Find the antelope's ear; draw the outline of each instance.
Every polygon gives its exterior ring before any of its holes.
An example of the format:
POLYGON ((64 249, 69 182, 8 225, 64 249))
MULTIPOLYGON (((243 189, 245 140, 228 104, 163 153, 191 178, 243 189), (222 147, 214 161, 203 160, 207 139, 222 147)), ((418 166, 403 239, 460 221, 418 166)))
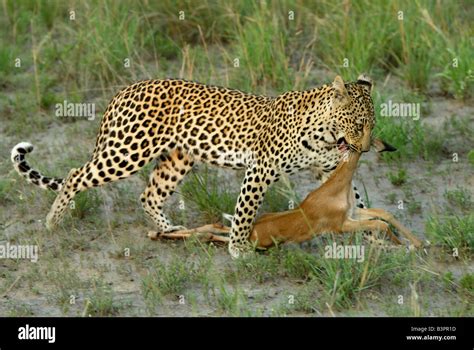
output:
POLYGON ((332 86, 335 92, 333 99, 333 106, 336 107, 341 107, 346 105, 350 102, 350 98, 346 88, 344 82, 340 76, 336 76, 335 80, 333 81, 332 86))
POLYGON ((356 84, 361 85, 370 95, 372 92, 373 88, 373 84, 372 79, 371 79, 367 76, 363 74, 361 74, 357 79, 357 80, 356 84))
POLYGON ((372 144, 377 152, 393 152, 398 150, 393 146, 382 140, 378 138, 373 138, 372 140, 372 144))

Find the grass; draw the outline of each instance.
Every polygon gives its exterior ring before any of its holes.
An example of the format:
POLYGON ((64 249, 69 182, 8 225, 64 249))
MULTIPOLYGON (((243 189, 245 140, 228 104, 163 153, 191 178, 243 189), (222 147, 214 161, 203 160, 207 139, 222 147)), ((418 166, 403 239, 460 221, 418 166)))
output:
POLYGON ((389 140, 390 143, 397 148, 397 152, 386 153, 382 154, 383 160, 399 162, 405 160, 421 158, 425 160, 438 160, 443 154, 443 140, 446 128, 440 128, 432 127, 423 123, 423 119, 432 113, 427 103, 425 98, 418 93, 407 93, 400 90, 396 90, 391 92, 381 92, 375 91, 374 101, 376 120, 374 132, 379 137, 384 140, 389 140), (385 103, 387 106, 390 102, 398 104, 414 104, 419 106, 420 115, 404 117, 400 116, 384 116, 381 112, 385 103))
POLYGON ((474 166, 474 150, 470 150, 468 154, 468 160, 471 165, 474 166))
POLYGON ((310 314, 317 314, 321 315, 321 312, 319 310, 325 309, 325 305, 320 296, 321 292, 321 287, 316 280, 310 280, 304 287, 295 294, 294 299, 294 304, 290 304, 289 300, 283 300, 283 306, 284 314, 290 314, 295 311, 300 312, 304 312, 310 314))
POLYGON ((53 292, 52 296, 53 300, 56 304, 60 305, 64 312, 68 311, 70 307, 76 303, 76 299, 79 299, 81 289, 85 287, 85 283, 81 280, 75 271, 69 267, 70 268, 57 269, 52 267, 50 272, 45 276, 50 280, 53 287, 53 292))
MULTIPOLYGON (((395 270, 399 266, 399 261, 392 256, 389 258, 378 249, 374 247, 370 248, 368 246, 364 263, 359 262, 355 259, 321 259, 320 265, 315 268, 313 272, 315 277, 323 287, 325 299, 330 308, 345 308, 353 306, 360 292, 378 284, 383 276, 395 270)), ((363 244, 357 240, 351 244, 363 244)), ((346 239, 345 244, 350 244, 346 239)))
POLYGON ((226 187, 218 177, 216 169, 211 169, 204 165, 202 171, 189 174, 189 178, 182 186, 180 192, 186 202, 194 204, 203 215, 206 222, 217 222, 222 220, 222 213, 233 213, 238 194, 226 187))
POLYGON ((388 173, 388 177, 391 183, 395 186, 400 186, 404 184, 406 182, 407 178, 407 174, 405 169, 399 169, 398 172, 395 173, 391 172, 388 173))
POLYGON ((88 95, 95 84, 102 88, 148 75, 152 71, 168 69, 170 60, 182 59, 185 48, 203 47, 205 51, 204 60, 209 61, 213 46, 222 54, 221 67, 229 66, 230 72, 225 75, 236 88, 265 91, 269 89, 286 90, 305 81, 309 77, 305 72, 310 61, 351 78, 364 71, 377 75, 393 72, 406 80, 407 85, 424 93, 432 81, 441 81, 446 91, 462 99, 472 95, 472 46, 468 38, 473 34, 468 20, 473 7, 466 2, 439 5, 436 1, 417 2, 402 1, 397 3, 361 1, 353 3, 323 1, 316 4, 305 1, 286 0, 277 2, 231 2, 206 0, 198 6, 186 1, 175 2, 168 0, 157 3, 139 2, 132 4, 106 1, 101 4, 85 3, 74 5, 75 18, 71 20, 71 8, 66 4, 54 1, 47 4, 5 1, 2 23, 3 50, 0 56, 0 70, 12 76, 12 57, 33 43, 33 54, 24 58, 23 67, 36 63, 38 93, 40 98, 61 79, 67 90, 79 90, 88 95), (457 67, 449 66, 454 58, 460 58, 457 67), (234 68, 235 58, 239 58, 239 66, 234 68), (130 68, 125 63, 125 59, 130 59, 130 68), (146 62, 155 60, 154 67, 146 62), (404 11, 402 20, 398 11, 404 11), (5 50, 10 45, 14 50, 5 50))
POLYGON ((92 189, 85 192, 78 193, 72 201, 70 202, 69 207, 71 210, 72 216, 79 219, 83 219, 89 216, 93 213, 100 210, 100 207, 102 203, 102 199, 100 197, 99 191, 92 189))
POLYGON ((298 249, 290 250, 283 256, 282 263, 284 270, 289 277, 298 279, 299 280, 307 280, 311 278, 313 270, 313 267, 317 265, 318 261, 317 256, 310 254, 298 249))
POLYGON ((474 214, 469 214, 465 216, 451 215, 453 216, 430 217, 426 224, 426 230, 427 236, 433 240, 433 242, 438 243, 449 249, 451 253, 455 254, 458 256, 462 254, 468 257, 470 256, 474 242, 474 214))
POLYGON ((121 310, 127 307, 126 303, 121 302, 117 301, 114 295, 112 288, 101 280, 94 280, 92 283, 92 287, 91 291, 85 300, 85 306, 83 310, 83 316, 93 316, 100 317, 111 316, 115 316, 119 314, 121 310))
POLYGON ((235 21, 235 32, 233 56, 232 62, 234 67, 231 83, 242 86, 244 90, 251 91, 262 85, 287 90, 292 88, 294 76, 293 71, 289 63, 289 55, 285 52, 288 46, 289 34, 290 28, 284 28, 286 27, 282 16, 275 17, 271 14, 276 12, 283 15, 283 8, 279 8, 279 3, 270 3, 263 2, 259 3, 255 3, 252 15, 244 24, 239 21, 235 21))
POLYGON ((465 275, 460 279, 459 284, 462 290, 474 297, 474 274, 471 274, 469 273, 465 275))
POLYGON ((254 280, 258 283, 263 283, 267 281, 271 280, 277 276, 280 272, 279 266, 280 264, 278 260, 279 256, 277 251, 273 250, 268 254, 255 254, 249 257, 237 260, 237 272, 239 277, 244 276, 254 280))
POLYGON ((296 192, 296 185, 290 181, 288 177, 283 176, 281 180, 271 186, 268 190, 265 196, 261 211, 264 212, 274 212, 295 209, 301 201, 296 192))
POLYGON ((31 307, 32 306, 30 306, 26 304, 15 304, 9 303, 12 305, 11 306, 8 312, 7 317, 31 317, 35 316, 35 314, 31 307))
POLYGON ((447 201, 453 209, 460 210, 466 213, 468 213, 474 209, 474 202, 471 194, 468 189, 462 187, 458 185, 455 189, 451 190, 445 190, 444 196, 447 201))
POLYGON ((214 300, 219 311, 227 315, 234 316, 244 316, 246 307, 245 300, 243 293, 240 289, 236 288, 230 288, 225 281, 220 281, 214 291, 214 300))
POLYGON ((411 215, 420 214, 422 211, 422 204, 421 202, 414 199, 413 199, 409 201, 407 207, 408 213, 411 215))
MULTIPOLYGON (((460 166, 467 162, 474 165, 472 121, 468 116, 454 116, 438 127, 430 126, 424 121, 443 112, 432 107, 432 100, 439 99, 452 105, 470 106, 473 95, 472 3, 466 1, 454 2, 423 1, 371 2, 282 0, 277 2, 226 1, 222 0, 138 2, 89 1, 72 4, 58 1, 38 2, 4 0, 0 17, 0 113, 2 117, 0 147, 5 155, 16 141, 29 140, 41 147, 31 157, 32 163, 49 175, 65 176, 69 168, 83 165, 92 149, 100 118, 92 121, 54 117, 55 104, 63 101, 96 103, 98 116, 117 90, 133 81, 150 78, 181 77, 273 96, 292 89, 307 89, 332 81, 337 73, 349 82, 363 72, 375 78, 376 134, 398 148, 398 152, 382 155, 381 161, 394 165, 389 180, 405 192, 419 169, 410 164, 440 163, 458 152, 460 166), (396 103, 417 103, 420 107, 420 119, 380 116, 381 106, 390 100, 396 103)), ((401 315, 449 314, 459 316, 472 314, 472 276, 466 268, 472 256, 473 202, 467 186, 445 190, 444 203, 437 203, 426 224, 427 237, 450 252, 458 247, 462 274, 446 275, 446 269, 459 267, 440 265, 436 258, 391 252, 366 251, 366 260, 361 264, 349 259, 324 259, 323 246, 332 243, 331 238, 316 240, 311 248, 281 247, 234 262, 229 260, 225 249, 191 240, 184 243, 147 241, 145 234, 150 227, 146 224, 138 200, 144 182, 132 179, 78 195, 74 200, 73 219, 53 232, 46 232, 42 221, 56 194, 34 189, 13 173, 7 158, 0 165, 0 242, 38 243, 41 253, 38 263, 4 260, 0 265, 1 290, 11 301, 0 306, 0 312, 12 316, 40 315, 44 312, 82 316, 173 315, 190 311, 178 303, 178 296, 184 296, 196 315, 258 316, 263 315, 324 315, 372 312, 374 303, 384 314, 401 315), (434 297, 445 298, 453 303, 446 310, 434 297), (402 293, 406 302, 399 306, 395 300, 402 293), (129 307, 130 294, 138 306, 129 307), (124 249, 130 249, 131 256, 124 256, 124 249)), ((221 221, 221 214, 233 212, 239 189, 213 169, 204 167, 189 175, 178 191, 185 202, 185 210, 171 210, 171 218, 193 227, 198 222, 221 221)), ((270 188, 261 211, 282 211, 296 206, 300 199, 294 194, 298 184, 282 180, 270 188)), ((426 201, 408 196, 408 215, 419 215, 426 201)), ((392 193, 387 196, 393 204, 400 194, 392 193)), ((343 239, 338 243, 362 243, 343 239)))
POLYGON ((154 266, 148 271, 148 275, 144 277, 143 283, 145 290, 146 295, 150 289, 157 288, 161 294, 165 295, 174 294, 178 294, 184 292, 187 283, 192 279, 193 273, 190 266, 177 259, 175 259, 169 264, 164 264, 159 261, 156 261, 154 266))
POLYGON ((2 200, 4 202, 11 200, 11 193, 13 189, 13 181, 9 179, 1 179, 0 182, 0 200, 2 200))
POLYGON ((451 254, 456 257, 460 257, 470 259, 472 252, 472 247, 474 243, 474 215, 472 211, 474 204, 469 190, 460 186, 458 186, 450 190, 445 190, 444 195, 446 202, 444 206, 443 214, 435 213, 429 217, 426 223, 426 231, 427 235, 434 243, 439 244, 447 250, 451 254))
POLYGON ((209 277, 212 266, 212 250, 202 246, 198 240, 188 242, 186 247, 188 252, 194 252, 191 256, 186 254, 184 259, 177 255, 172 257, 167 264, 158 259, 155 259, 146 265, 146 273, 141 279, 141 290, 148 308, 152 312, 157 307, 162 305, 164 298, 168 296, 184 296, 188 294, 188 290, 193 284, 197 283, 203 287, 203 292, 206 296, 211 286, 209 277))
POLYGON ((442 85, 444 90, 452 94, 459 99, 467 99, 473 95, 474 91, 474 72, 470 60, 465 58, 473 53, 472 45, 467 38, 462 38, 457 44, 455 49, 447 48, 444 56, 448 58, 451 57, 451 62, 447 62, 444 69, 437 75, 442 78, 442 85))

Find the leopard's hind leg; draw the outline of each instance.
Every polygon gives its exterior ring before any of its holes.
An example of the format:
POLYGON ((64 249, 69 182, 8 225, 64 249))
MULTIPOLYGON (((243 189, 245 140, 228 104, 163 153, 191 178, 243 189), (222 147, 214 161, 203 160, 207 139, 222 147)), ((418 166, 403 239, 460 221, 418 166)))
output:
MULTIPOLYGON (((89 188, 100 186, 104 184, 126 178, 135 173, 155 157, 154 153, 152 153, 150 147, 144 147, 140 149, 133 147, 129 149, 122 147, 122 140, 116 141, 112 149, 105 147, 98 147, 99 151, 94 154, 93 159, 80 168, 71 170, 52 206, 46 220, 47 227, 51 229, 60 222, 64 215, 65 211, 69 204, 76 194, 89 188)), ((167 152, 168 148, 165 146, 160 149, 155 150, 160 153, 167 152)))
POLYGON ((193 164, 192 158, 186 153, 176 149, 168 154, 164 154, 160 156, 157 164, 150 176, 148 184, 141 196, 142 205, 145 211, 155 223, 160 233, 175 231, 184 228, 181 226, 173 226, 163 212, 163 205, 167 198, 172 195, 177 185, 192 168, 193 164))
POLYGON ((79 168, 75 168, 71 169, 46 218, 46 225, 50 230, 57 225, 63 218, 66 210, 76 194, 89 188, 100 186, 110 182, 116 181, 127 177, 138 171, 146 162, 135 163, 126 161, 115 162, 108 158, 106 159, 101 155, 79 168), (120 167, 126 165, 125 167, 120 167))

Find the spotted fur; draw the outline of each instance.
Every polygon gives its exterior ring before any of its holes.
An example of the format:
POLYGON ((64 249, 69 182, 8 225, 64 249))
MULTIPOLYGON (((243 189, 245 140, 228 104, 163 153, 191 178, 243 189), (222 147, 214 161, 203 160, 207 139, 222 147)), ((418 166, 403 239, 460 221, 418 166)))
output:
POLYGON ((152 219, 160 232, 169 232, 180 228, 171 224, 162 211, 163 204, 196 161, 234 169, 246 169, 233 219, 229 250, 234 257, 249 248, 248 239, 257 211, 269 186, 283 173, 291 174, 311 166, 316 174, 325 180, 336 167, 341 158, 340 146, 345 145, 358 151, 363 127, 367 124, 372 128, 375 121, 370 80, 360 76, 358 81, 346 84, 337 76, 333 83, 305 91, 290 91, 276 97, 259 96, 221 87, 205 85, 183 80, 147 80, 130 85, 118 93, 109 103, 102 120, 93 153, 89 161, 80 168, 71 169, 66 179, 46 177, 30 167, 25 159, 25 154, 32 151, 33 145, 22 142, 12 149, 12 161, 17 172, 33 184, 59 192, 47 217, 47 227, 54 227, 62 218, 69 203, 78 192, 129 177, 151 161, 157 162, 141 198, 142 207, 152 219))

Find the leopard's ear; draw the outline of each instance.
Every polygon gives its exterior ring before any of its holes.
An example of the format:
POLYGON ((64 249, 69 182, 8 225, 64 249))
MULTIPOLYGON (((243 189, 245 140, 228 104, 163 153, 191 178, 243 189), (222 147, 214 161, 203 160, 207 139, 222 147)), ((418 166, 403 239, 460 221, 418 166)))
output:
POLYGON ((356 84, 361 85, 369 94, 372 93, 373 87, 373 81, 367 76, 363 74, 361 74, 357 79, 357 80, 356 84))
POLYGON ((335 92, 333 99, 333 106, 336 107, 340 107, 344 106, 350 102, 350 98, 346 88, 344 82, 340 76, 336 76, 335 80, 333 81, 332 86, 335 92))

